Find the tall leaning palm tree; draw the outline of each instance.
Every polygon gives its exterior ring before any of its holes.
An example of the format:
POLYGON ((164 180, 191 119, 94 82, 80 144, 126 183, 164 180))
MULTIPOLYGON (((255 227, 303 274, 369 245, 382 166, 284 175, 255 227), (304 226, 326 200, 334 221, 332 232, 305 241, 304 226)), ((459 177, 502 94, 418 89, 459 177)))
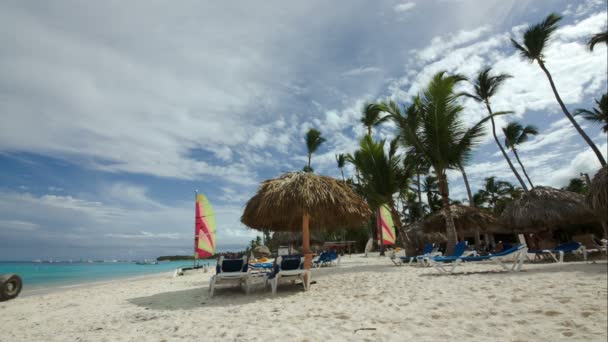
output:
POLYGON ((389 116, 381 116, 382 113, 375 104, 371 103, 366 103, 363 108, 362 115, 360 121, 367 129, 368 135, 371 136, 372 134, 372 128, 379 125, 387 120, 388 120, 389 116))
POLYGON ((554 13, 552 13, 541 22, 527 29, 524 34, 523 39, 523 46, 513 39, 511 41, 514 47, 520 52, 521 56, 525 58, 531 62, 536 61, 547 77, 555 97, 564 114, 570 121, 577 131, 590 147, 596 155, 602 167, 606 165, 606 161, 597 147, 576 121, 573 116, 568 110, 562 100, 555 86, 552 76, 545 64, 545 58, 543 51, 550 39, 553 32, 557 30, 558 24, 562 17, 554 13))
POLYGON ((343 169, 345 165, 346 159, 346 155, 344 154, 336 154, 336 156, 335 156, 338 168, 340 169, 343 180, 344 181, 345 181, 345 177, 344 174, 343 169))
POLYGON ((602 32, 598 33, 591 37, 587 43, 587 45, 590 51, 593 51, 595 45, 602 42, 608 45, 608 31, 604 32, 602 32))
POLYGON ((307 149, 308 161, 307 168, 304 170, 308 172, 313 172, 311 165, 311 158, 313 153, 315 153, 321 144, 327 140, 321 136, 321 132, 311 127, 307 133, 305 138, 307 149))
POLYGON ((475 92, 473 94, 467 93, 463 93, 461 94, 471 98, 480 103, 484 103, 489 114, 492 128, 492 133, 495 141, 507 163, 524 190, 528 190, 523 180, 515 168, 499 140, 496 133, 496 124, 494 118, 494 116, 507 113, 508 112, 501 112, 493 113, 490 103, 491 96, 494 96, 504 81, 505 81, 512 76, 505 74, 491 75, 491 67, 487 67, 480 71, 474 83, 475 92))
POLYGON ((395 110, 396 106, 390 103, 382 105, 382 109, 390 113, 398 127, 400 140, 405 147, 423 155, 436 172, 438 179, 443 206, 446 210, 446 233, 448 240, 447 253, 451 255, 457 240, 456 229, 449 208, 449 186, 446 171, 455 168, 470 157, 473 145, 483 136, 483 124, 478 124, 466 130, 460 116, 464 108, 458 103, 458 95, 454 93, 454 88, 457 83, 464 80, 464 77, 457 75, 450 76, 443 72, 438 72, 433 78, 430 83, 424 90, 419 99, 414 101, 417 110, 409 111, 404 115, 399 111, 395 110))
POLYGON ((516 122, 510 122, 508 125, 502 128, 503 133, 505 137, 505 146, 511 150, 515 156, 523 172, 531 187, 531 188, 535 188, 530 178, 527 173, 525 168, 518 155, 516 146, 522 144, 528 140, 529 136, 538 134, 538 130, 535 126, 529 125, 524 127, 520 124, 516 122))
POLYGON ((602 95, 601 100, 595 100, 597 107, 591 110, 583 109, 577 109, 574 115, 581 115, 585 119, 592 122, 603 125, 602 127, 602 131, 607 134, 608 139, 608 93, 602 95))

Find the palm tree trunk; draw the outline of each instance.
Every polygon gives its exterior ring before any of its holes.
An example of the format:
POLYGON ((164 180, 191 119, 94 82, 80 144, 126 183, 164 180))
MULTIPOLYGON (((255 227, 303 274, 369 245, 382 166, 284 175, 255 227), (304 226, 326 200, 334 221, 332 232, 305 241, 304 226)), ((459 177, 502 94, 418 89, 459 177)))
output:
POLYGON ((372 127, 371 125, 367 127, 368 131, 368 135, 370 136, 371 139, 372 133, 372 127))
POLYGON ((311 154, 309 151, 308 156, 308 167, 310 170, 311 166, 311 154))
POLYGON ((531 180, 526 171, 524 166, 519 157, 517 151, 513 145, 512 150, 523 172, 531 187, 531 189, 534 189, 534 186, 531 180))
POLYGON ((392 218, 395 225, 395 230, 399 232, 400 239, 404 249, 405 249, 407 255, 413 255, 415 251, 413 249, 413 244, 409 243, 411 242, 407 233, 401 223, 400 216, 398 212, 395 207, 394 202, 390 202, 390 207, 392 218))
POLYGON ((546 75, 550 83, 553 92, 563 112, 570 121, 577 131, 590 147, 596 155, 601 165, 602 166, 606 166, 606 161, 601 153, 595 144, 583 130, 574 118, 567 109, 558 93, 550 73, 541 60, 537 59, 539 65, 546 75))
POLYGON ((512 171, 520 183, 525 192, 528 192, 527 186, 525 184, 523 180, 519 174, 514 167, 508 156, 504 150, 504 149, 500 143, 496 134, 495 122, 494 120, 492 111, 488 100, 486 98, 485 102, 487 109, 489 113, 492 127, 492 131, 495 141, 512 171))
POLYGON ((343 182, 345 182, 345 178, 342 166, 340 169, 341 170, 341 174, 343 179, 343 182))
MULTIPOLYGON (((463 176, 463 178, 467 192, 469 202, 469 206, 474 207, 475 207, 475 204, 473 200, 473 197, 466 173, 463 166, 460 164, 458 165, 463 176)), ((475 241, 475 246, 476 250, 480 250, 481 244, 480 234, 478 229, 475 229, 474 235, 475 241)))
POLYGON ((417 188, 418 202, 419 220, 420 220, 423 218, 424 214, 421 197, 422 196, 421 191, 420 174, 421 173, 417 172, 417 188))
POLYGON ((469 202, 469 206, 474 207, 475 207, 473 200, 473 197, 468 180, 468 178, 465 171, 463 166, 459 164, 458 166, 463 176, 464 183, 467 191, 468 200, 469 202))
POLYGON ((449 189, 448 185, 447 178, 443 170, 439 170, 436 168, 438 175, 439 190, 442 198, 443 208, 447 209, 446 210, 446 215, 445 219, 446 223, 446 230, 447 242, 446 255, 451 255, 457 242, 457 235, 455 225, 450 211, 449 200, 449 189))

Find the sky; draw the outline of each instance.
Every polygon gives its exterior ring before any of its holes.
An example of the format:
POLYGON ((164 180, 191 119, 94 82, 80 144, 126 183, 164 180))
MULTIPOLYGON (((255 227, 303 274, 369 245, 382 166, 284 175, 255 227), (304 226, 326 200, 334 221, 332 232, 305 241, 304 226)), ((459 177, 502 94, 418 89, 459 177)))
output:
MULTIPOLYGON (((334 154, 353 152, 365 131, 359 120, 364 102, 392 99, 405 104, 440 70, 472 77, 485 66, 512 75, 491 102, 495 111, 512 110, 514 114, 497 118, 499 128, 514 120, 539 127, 539 134, 519 149, 534 184, 561 187, 584 171, 592 176, 600 164, 560 110, 539 66, 523 60, 510 45, 509 38, 520 40, 524 29, 554 11, 565 17, 546 50, 546 64, 568 109, 591 108, 606 90, 608 69, 606 45, 598 46, 590 53, 584 43, 593 34, 606 30, 607 12, 605 0, 416 0, 341 1, 235 1, 226 3, 194 1, 75 1, 31 2, 0 0, 0 260, 107 258, 134 259, 193 252, 194 190, 207 194, 216 211, 218 250, 240 250, 258 234, 239 223, 245 202, 254 195, 259 183, 287 171, 301 170, 306 161, 304 134, 311 127, 319 129, 327 140, 313 157, 312 166, 318 174, 340 177, 334 154)), ((489 133, 466 168, 474 192, 488 175, 516 182, 489 133)), ((487 114, 483 106, 465 99, 464 121, 471 125, 487 114)), ((452 198, 464 200, 466 192, 459 172, 448 173, 452 198)), ((579 121, 605 155, 608 146, 599 126, 579 121)), ((394 127, 387 123, 374 131, 374 139, 394 138, 394 127)))

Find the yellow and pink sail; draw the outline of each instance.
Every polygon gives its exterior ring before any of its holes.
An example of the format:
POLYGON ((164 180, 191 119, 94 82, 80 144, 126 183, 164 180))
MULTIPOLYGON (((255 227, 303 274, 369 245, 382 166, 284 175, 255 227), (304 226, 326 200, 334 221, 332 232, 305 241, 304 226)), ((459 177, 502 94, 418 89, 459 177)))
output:
POLYGON ((195 259, 210 257, 216 253, 216 230, 215 215, 211 205, 207 198, 202 194, 196 194, 195 215, 195 259))
POLYGON ((395 228, 390 210, 389 211, 388 205, 384 204, 378 211, 377 218, 377 223, 378 241, 382 240, 384 245, 391 245, 395 244, 396 239, 395 228))

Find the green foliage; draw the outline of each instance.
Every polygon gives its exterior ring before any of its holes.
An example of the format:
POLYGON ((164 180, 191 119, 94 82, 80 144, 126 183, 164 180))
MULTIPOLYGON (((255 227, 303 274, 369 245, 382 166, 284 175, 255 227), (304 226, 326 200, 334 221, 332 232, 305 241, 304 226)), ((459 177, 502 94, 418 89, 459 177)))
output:
POLYGON ((321 136, 321 132, 311 127, 307 133, 305 138, 308 154, 308 165, 303 170, 306 172, 313 172, 311 165, 311 158, 312 154, 316 152, 320 145, 327 140, 321 136))
POLYGON ((373 103, 366 103, 363 108, 362 115, 360 122, 366 127, 368 131, 368 135, 372 135, 371 134, 372 127, 375 127, 388 120, 390 118, 387 116, 381 116, 382 111, 373 103))
POLYGON ((583 109, 577 109, 574 113, 574 115, 582 115, 583 118, 594 123, 603 125, 602 128, 603 132, 608 134, 608 93, 602 95, 601 100, 595 100, 597 107, 591 110, 583 109))
POLYGON ((305 137, 307 149, 309 154, 311 154, 315 153, 321 144, 327 140, 321 136, 322 134, 321 132, 313 128, 310 128, 305 137))
POLYGON ((528 28, 525 32, 523 38, 523 46, 513 39, 511 41, 513 45, 520 53, 522 57, 531 60, 537 60, 541 62, 544 62, 543 50, 549 41, 553 33, 558 27, 558 23, 562 18, 559 14, 551 13, 541 22, 528 28))
POLYGON ((573 178, 569 180, 569 184, 567 186, 562 188, 562 190, 565 190, 573 192, 580 194, 587 194, 588 190, 588 188, 585 182, 579 178, 573 178))
POLYGON ((484 178, 484 188, 479 190, 474 196, 474 201, 477 207, 490 209, 494 214, 498 215, 503 211, 507 204, 521 195, 521 189, 506 181, 497 181, 495 176, 484 178))
POLYGON ((538 135, 538 130, 535 126, 529 125, 523 127, 520 123, 516 122, 509 122, 508 125, 502 128, 505 138, 504 142, 506 147, 515 150, 516 146, 528 141, 530 135, 538 135))

